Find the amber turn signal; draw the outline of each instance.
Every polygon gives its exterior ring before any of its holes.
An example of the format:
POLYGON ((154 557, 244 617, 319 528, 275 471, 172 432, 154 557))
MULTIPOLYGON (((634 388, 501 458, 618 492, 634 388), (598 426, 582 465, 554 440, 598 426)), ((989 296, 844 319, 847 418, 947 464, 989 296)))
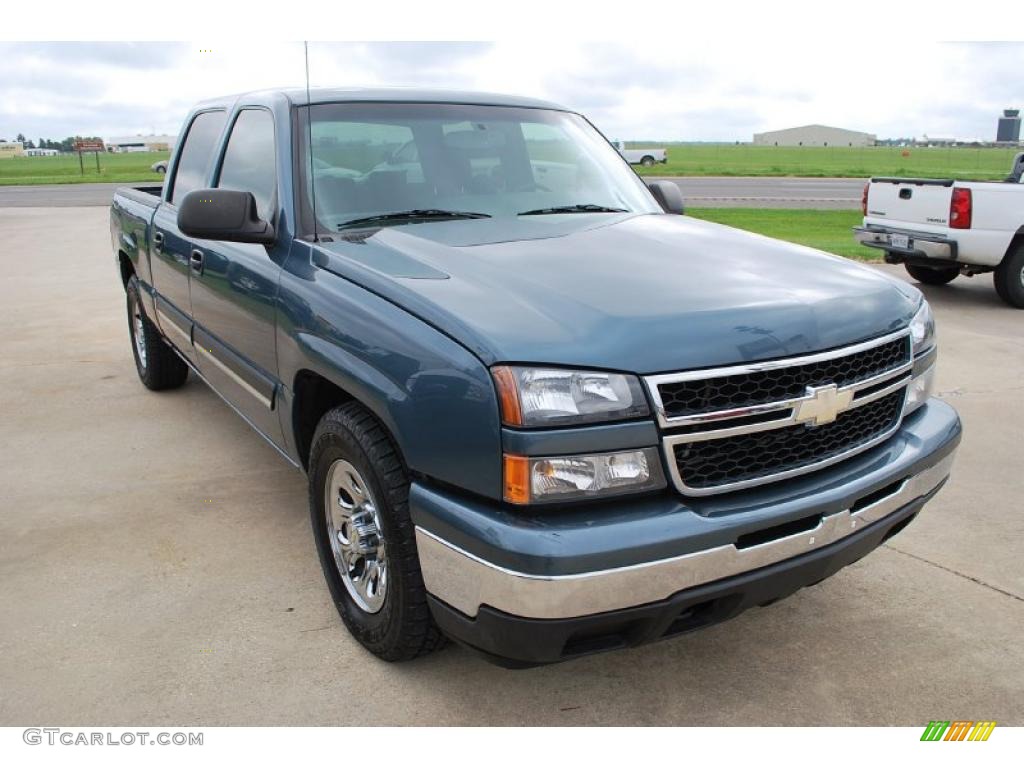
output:
POLYGON ((505 454, 503 461, 504 491, 504 501, 515 504, 527 504, 530 500, 529 473, 529 461, 527 457, 505 454))
POLYGON ((515 376, 510 368, 506 366, 497 366, 492 369, 492 374, 497 390, 503 424, 511 426, 522 426, 523 421, 521 408, 515 376))

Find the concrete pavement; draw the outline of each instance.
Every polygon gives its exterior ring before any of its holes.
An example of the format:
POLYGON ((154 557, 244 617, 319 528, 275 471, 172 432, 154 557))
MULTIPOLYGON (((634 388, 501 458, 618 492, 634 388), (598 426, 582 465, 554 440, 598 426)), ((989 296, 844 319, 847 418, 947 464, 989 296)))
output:
MULTIPOLYGON (((864 179, 852 179, 763 177, 650 177, 655 178, 667 178, 678 185, 683 193, 686 204, 691 207, 837 208, 859 208, 864 179)), ((115 189, 123 184, 85 183, 41 186, 0 186, 0 207, 32 207, 109 206, 115 189)))
POLYGON ((925 725, 930 719, 994 719, 1002 725, 1024 725, 1024 582, 1021 447, 1024 428, 1024 314, 1002 305, 984 276, 928 290, 940 325, 940 395, 961 410, 966 432, 952 480, 911 526, 870 556, 815 587, 716 627, 655 645, 517 673, 495 668, 456 646, 404 666, 384 664, 366 653, 345 632, 325 589, 309 529, 304 480, 194 376, 182 390, 156 395, 137 382, 129 346, 122 293, 111 254, 106 211, 100 208, 34 209, 0 209, 0 322, 0 392, 4 460, 0 462, 0 724, 304 724, 925 725))

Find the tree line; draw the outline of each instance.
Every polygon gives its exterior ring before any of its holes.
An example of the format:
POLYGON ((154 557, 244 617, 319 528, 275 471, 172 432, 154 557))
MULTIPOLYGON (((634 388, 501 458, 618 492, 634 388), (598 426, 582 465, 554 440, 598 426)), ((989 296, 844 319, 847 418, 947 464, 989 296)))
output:
MULTIPOLYGON (((70 152, 74 151, 74 142, 77 140, 91 140, 102 141, 102 137, 88 137, 78 136, 68 137, 60 141, 48 139, 39 138, 37 142, 26 138, 23 134, 19 133, 14 140, 22 143, 25 149, 55 149, 64 152, 70 152)), ((8 139, 0 138, 0 142, 4 142, 8 139)))

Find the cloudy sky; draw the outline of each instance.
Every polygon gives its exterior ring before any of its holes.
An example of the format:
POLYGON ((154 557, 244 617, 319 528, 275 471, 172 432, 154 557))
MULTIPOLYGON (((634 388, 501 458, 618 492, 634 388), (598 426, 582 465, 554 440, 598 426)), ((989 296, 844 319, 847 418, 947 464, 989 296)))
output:
MULTIPOLYGON (((724 44, 678 43, 537 41, 485 43, 310 43, 310 64, 312 85, 392 85, 479 89, 541 97, 563 103, 588 115, 610 138, 748 142, 754 132, 811 123, 822 123, 871 132, 883 138, 921 135, 994 138, 996 119, 1003 108, 1024 107, 1024 82, 1019 75, 1024 43, 953 43, 901 42, 895 49, 849 44, 724 44)), ((6 73, 0 81, 0 138, 10 139, 19 132, 32 139, 87 135, 116 136, 143 133, 177 133, 190 104, 202 98, 258 88, 301 85, 305 82, 302 43, 82 43, 0 43, 6 73)))

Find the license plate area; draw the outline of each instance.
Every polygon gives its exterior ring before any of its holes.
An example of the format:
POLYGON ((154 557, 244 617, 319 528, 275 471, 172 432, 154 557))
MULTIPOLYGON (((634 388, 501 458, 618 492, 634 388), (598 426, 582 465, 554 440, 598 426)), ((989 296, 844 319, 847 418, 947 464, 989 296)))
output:
POLYGON ((910 249, 912 241, 908 235, 902 234, 890 234, 889 239, 889 243, 891 247, 899 249, 910 249))

